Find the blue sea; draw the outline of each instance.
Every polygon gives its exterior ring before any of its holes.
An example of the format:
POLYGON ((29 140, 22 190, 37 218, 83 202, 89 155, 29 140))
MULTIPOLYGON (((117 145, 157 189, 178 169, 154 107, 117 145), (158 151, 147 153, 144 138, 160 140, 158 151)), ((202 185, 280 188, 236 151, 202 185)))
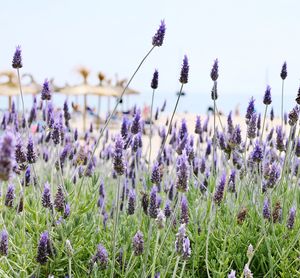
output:
MULTIPOLYGON (((256 108, 259 113, 264 113, 264 106, 262 102, 263 95, 243 94, 219 94, 217 101, 218 110, 228 115, 229 111, 234 111, 238 108, 241 114, 244 115, 249 101, 252 95, 256 101, 255 104, 256 108)), ((194 92, 181 96, 177 111, 198 114, 205 114, 209 106, 214 106, 210 96, 210 92, 205 93, 201 92, 198 93, 194 92)), ((96 96, 87 96, 87 102, 88 106, 97 112, 100 106, 100 115, 104 118, 108 110, 108 106, 112 110, 116 102, 115 98, 110 98, 110 102, 107 97, 101 97, 99 102, 99 98, 96 96)), ((135 104, 142 109, 146 105, 150 106, 151 102, 151 92, 147 92, 136 96, 125 96, 123 103, 118 109, 121 110, 126 111, 135 104)), ((166 99, 166 112, 172 112, 177 99, 176 93, 163 93, 161 92, 155 96, 154 105, 154 111, 162 106, 166 99)), ((60 95, 58 92, 53 95, 53 101, 56 107, 63 107, 64 100, 68 99, 68 102, 71 106, 71 102, 77 103, 81 107, 83 107, 84 98, 81 96, 76 97, 60 95)), ((272 95, 272 104, 269 106, 274 108, 275 116, 280 116, 281 102, 281 95, 272 95)), ((292 109, 295 104, 295 96, 287 93, 284 97, 284 110, 288 112, 292 109)), ((2 111, 8 108, 8 97, 0 96, 0 108, 2 111)), ((26 110, 30 110, 32 103, 32 96, 24 96, 26 110)), ((12 97, 16 104, 21 110, 21 100, 17 97, 12 97)))

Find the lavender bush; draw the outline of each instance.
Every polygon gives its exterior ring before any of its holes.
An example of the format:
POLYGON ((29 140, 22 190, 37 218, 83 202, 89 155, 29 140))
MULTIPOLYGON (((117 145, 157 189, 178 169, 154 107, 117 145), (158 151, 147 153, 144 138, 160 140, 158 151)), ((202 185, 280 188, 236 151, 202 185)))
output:
MULTIPOLYGON (((219 72, 218 60, 215 60, 210 76, 213 82, 214 121, 195 115, 195 127, 190 131, 186 121, 176 122, 176 112, 183 86, 188 86, 189 64, 185 55, 180 74, 180 91, 171 119, 160 127, 158 121, 167 103, 150 119, 150 137, 145 123, 138 108, 121 121, 117 129, 111 129, 109 123, 113 112, 99 131, 92 126, 85 134, 74 125, 67 101, 60 107, 55 107, 51 101, 52 92, 48 80, 44 82, 42 92, 33 103, 31 111, 16 111, 15 106, 1 115, 0 164, 1 195, 0 200, 0 277, 210 277, 298 277, 300 268, 299 249, 300 225, 297 210, 299 206, 300 148, 299 108, 290 103, 291 110, 284 124, 276 125, 273 107, 271 120, 266 116, 267 108, 271 103, 271 90, 268 86, 262 98, 265 108, 262 128, 260 114, 255 108, 255 100, 251 99, 242 125, 237 125, 237 119, 230 113, 227 118, 227 125, 218 115, 216 103, 219 72), (147 144, 156 137, 160 143, 156 151, 147 144), (34 131, 28 127, 35 124, 40 127, 34 131)), ((152 48, 143 60, 124 89, 123 94, 140 67, 154 48, 163 45, 166 27, 164 20, 152 39, 152 48)), ((12 65, 18 72, 23 68, 21 48, 17 46, 12 65)), ((155 71, 151 84, 153 90, 158 89, 158 72, 155 71)), ((283 81, 287 76, 285 63, 280 74, 283 81)))

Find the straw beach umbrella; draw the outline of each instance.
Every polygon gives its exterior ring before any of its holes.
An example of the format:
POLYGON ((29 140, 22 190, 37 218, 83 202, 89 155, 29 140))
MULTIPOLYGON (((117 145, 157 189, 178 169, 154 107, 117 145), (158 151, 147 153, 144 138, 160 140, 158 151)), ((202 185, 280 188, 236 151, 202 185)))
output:
MULTIPOLYGON (((0 77, 5 77, 6 81, 0 82, 0 96, 7 96, 8 98, 9 109, 11 109, 12 101, 12 97, 15 96, 19 97, 20 93, 20 90, 19 85, 17 81, 17 77, 14 72, 10 71, 2 71, 4 72, 0 72, 0 77)), ((21 77, 28 77, 30 78, 30 82, 28 84, 22 85, 22 90, 24 95, 34 95, 40 92, 41 88, 41 86, 37 84, 34 80, 33 76, 30 74, 25 74, 21 77)))
MULTIPOLYGON (((86 117, 87 97, 88 95, 103 96, 107 96, 109 97, 114 96, 114 97, 118 96, 118 92, 112 88, 106 86, 101 85, 103 86, 98 85, 98 86, 88 84, 87 80, 89 73, 88 69, 82 68, 79 71, 79 72, 83 78, 83 83, 78 85, 71 86, 67 86, 63 88, 59 89, 59 92, 63 94, 76 96, 83 95, 84 97, 83 121, 83 129, 86 130, 86 117)), ((99 110, 98 113, 99 115, 99 110)))

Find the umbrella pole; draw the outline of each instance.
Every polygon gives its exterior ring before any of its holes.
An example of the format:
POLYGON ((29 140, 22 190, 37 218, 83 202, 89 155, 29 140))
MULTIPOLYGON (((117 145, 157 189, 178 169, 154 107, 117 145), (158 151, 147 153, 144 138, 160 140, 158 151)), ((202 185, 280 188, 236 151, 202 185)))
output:
POLYGON ((87 101, 87 97, 88 96, 84 95, 84 103, 83 118, 83 130, 85 133, 86 129, 86 113, 87 101))
POLYGON ((19 111, 19 95, 17 95, 17 111, 19 111))
POLYGON ((97 113, 100 118, 100 112, 101 100, 101 96, 98 96, 98 109, 97 113))
POLYGON ((10 112, 12 105, 12 98, 10 95, 8 99, 9 110, 10 112))
POLYGON ((108 112, 110 115, 110 97, 108 97, 108 112))

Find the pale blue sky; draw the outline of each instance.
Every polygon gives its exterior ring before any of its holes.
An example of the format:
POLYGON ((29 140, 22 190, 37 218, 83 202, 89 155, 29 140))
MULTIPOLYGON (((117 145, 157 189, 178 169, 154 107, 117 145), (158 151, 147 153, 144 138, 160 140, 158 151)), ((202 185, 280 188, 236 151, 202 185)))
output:
POLYGON ((267 80, 276 96, 280 94, 281 82, 279 75, 282 63, 286 59, 288 66, 288 77, 286 81, 286 93, 292 96, 296 95, 300 80, 300 39, 299 35, 300 21, 300 0, 233 0, 197 1, 157 0, 147 1, 135 0, 119 1, 109 0, 105 1, 97 0, 82 1, 72 0, 19 1, 15 0, 5 1, 1 0, 0 19, 1 33, 0 56, 0 70, 10 67, 15 46, 20 44, 23 50, 24 72, 32 72, 41 83, 45 77, 54 77, 60 85, 66 81, 74 83, 80 81, 74 69, 79 65, 84 65, 91 69, 94 75, 100 70, 113 78, 116 72, 121 77, 130 76, 138 62, 151 46, 151 39, 158 26, 161 19, 165 19, 167 27, 165 43, 161 48, 157 48, 139 73, 131 86, 145 93, 150 92, 149 85, 154 68, 158 68, 160 73, 160 92, 164 97, 175 92, 179 88, 178 79, 181 62, 184 54, 188 55, 190 62, 190 81, 185 90, 197 99, 203 94, 209 94, 211 83, 209 72, 214 59, 218 56, 220 63, 219 95, 222 103, 222 95, 238 95, 247 98, 251 95, 263 94, 267 80))

